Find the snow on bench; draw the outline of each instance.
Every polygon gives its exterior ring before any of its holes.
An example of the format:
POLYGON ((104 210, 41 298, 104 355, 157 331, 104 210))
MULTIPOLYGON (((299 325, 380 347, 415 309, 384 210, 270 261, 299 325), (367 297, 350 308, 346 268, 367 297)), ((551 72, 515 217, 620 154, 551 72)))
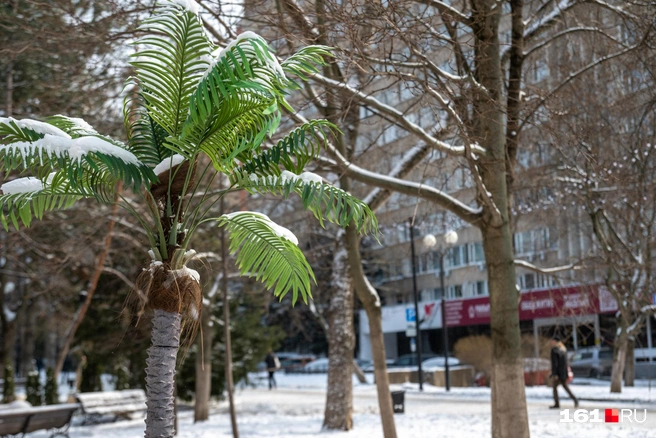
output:
POLYGON ((97 419, 106 415, 113 415, 115 420, 119 417, 123 417, 128 418, 132 413, 141 412, 146 410, 146 397, 145 392, 141 389, 133 389, 129 390, 83 393, 76 394, 76 397, 81 406, 83 412, 87 418, 86 422, 92 419, 97 419))
POLYGON ((25 434, 36 431, 55 429, 50 438, 56 436, 63 436, 68 437, 68 431, 73 413, 79 409, 80 404, 62 404, 58 405, 14 408, 0 409, 0 436, 25 434))

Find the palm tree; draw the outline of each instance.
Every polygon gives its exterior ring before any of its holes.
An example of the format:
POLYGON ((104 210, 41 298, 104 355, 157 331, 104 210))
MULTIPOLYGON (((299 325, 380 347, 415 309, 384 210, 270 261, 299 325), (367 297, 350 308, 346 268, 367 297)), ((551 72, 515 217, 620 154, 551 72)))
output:
POLYGON ((137 281, 144 303, 153 310, 152 342, 148 352, 146 375, 147 404, 146 437, 169 437, 174 435, 173 394, 175 366, 182 322, 197 322, 202 299, 198 273, 185 266, 195 255, 189 244, 198 226, 212 221, 229 231, 231 251, 242 274, 259 279, 280 298, 290 291, 294 302, 300 297, 307 303, 314 276, 292 233, 260 213, 243 211, 211 217, 212 207, 226 194, 240 189, 255 193, 272 193, 287 197, 295 193, 322 224, 325 219, 341 226, 353 225, 363 233, 377 228, 376 219, 364 203, 303 169, 314 158, 335 126, 317 119, 298 127, 275 143, 271 140, 281 120, 281 109, 293 112, 284 95, 300 86, 291 76, 304 80, 331 54, 326 46, 307 46, 280 63, 261 37, 247 31, 223 49, 215 49, 206 36, 194 1, 163 1, 141 28, 149 34, 137 42, 139 49, 131 62, 136 74, 129 81, 123 110, 128 140, 125 144, 100 134, 82 120, 59 115, 41 121, 0 118, 0 172, 13 175, 20 171, 31 174, 2 184, 0 220, 4 227, 29 226, 33 218, 39 219, 48 211, 68 207, 81 198, 92 198, 102 204, 118 203, 138 220, 149 238, 151 263, 137 281), (227 178, 229 187, 210 191, 210 185, 199 182, 227 178), (115 202, 115 189, 120 182, 135 195, 120 193, 115 202))

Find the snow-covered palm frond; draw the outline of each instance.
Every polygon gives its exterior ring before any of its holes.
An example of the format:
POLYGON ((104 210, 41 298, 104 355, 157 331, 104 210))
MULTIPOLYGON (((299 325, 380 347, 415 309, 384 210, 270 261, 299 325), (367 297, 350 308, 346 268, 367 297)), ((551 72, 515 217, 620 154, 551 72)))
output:
POLYGON ((134 43, 140 47, 130 64, 134 67, 139 85, 141 96, 151 118, 171 136, 176 137, 182 132, 182 127, 189 111, 189 98, 208 66, 210 43, 204 32, 200 17, 193 11, 174 1, 160 1, 155 14, 139 27, 150 34, 134 43))
POLYGON ((110 202, 113 197, 109 195, 115 183, 120 180, 135 190, 156 180, 153 172, 124 147, 121 143, 100 135, 79 135, 80 127, 64 126, 62 117, 54 122, 59 123, 61 127, 78 136, 74 136, 51 124, 28 119, 20 120, 6 118, 0 121, 0 171, 9 173, 14 170, 27 171, 43 182, 52 172, 65 173, 69 189, 76 193, 96 198, 104 202, 110 202))
POLYGON ((292 291, 292 303, 296 302, 300 294, 305 303, 311 295, 311 280, 315 280, 314 275, 302 252, 298 247, 296 237, 288 230, 276 224, 265 215, 254 212, 237 212, 223 215, 219 219, 219 226, 225 226, 229 233, 230 241, 230 250, 232 254, 237 253, 236 261, 241 273, 253 277, 267 286, 274 289, 274 295, 282 299, 288 292, 292 291))
POLYGON ((17 230, 19 227, 19 220, 28 228, 33 218, 41 219, 46 211, 68 208, 81 198, 93 195, 82 190, 72 190, 67 180, 65 170, 48 175, 43 181, 35 177, 26 177, 13 180, 1 185, 0 204, 6 208, 0 210, 0 222, 6 231, 10 222, 17 230))
POLYGON ((80 118, 74 118, 62 115, 54 115, 56 116, 51 116, 46 119, 48 123, 60 129, 65 132, 73 138, 84 136, 99 136, 98 132, 84 120, 80 118))
POLYGON ((242 165, 235 169, 230 177, 232 183, 242 178, 246 175, 255 174, 259 176, 279 176, 281 172, 280 166, 294 173, 300 173, 310 161, 318 156, 321 148, 327 140, 329 134, 333 134, 337 129, 335 125, 326 120, 311 120, 296 128, 270 148, 244 161, 242 165))
POLYGON ((377 232, 377 220, 374 214, 365 203, 339 188, 323 182, 321 176, 308 172, 304 172, 299 175, 284 170, 280 176, 259 177, 253 173, 247 178, 240 178, 235 185, 252 193, 271 193, 281 195, 286 198, 292 193, 299 195, 305 209, 310 210, 323 226, 325 219, 344 228, 353 222, 360 233, 377 232))

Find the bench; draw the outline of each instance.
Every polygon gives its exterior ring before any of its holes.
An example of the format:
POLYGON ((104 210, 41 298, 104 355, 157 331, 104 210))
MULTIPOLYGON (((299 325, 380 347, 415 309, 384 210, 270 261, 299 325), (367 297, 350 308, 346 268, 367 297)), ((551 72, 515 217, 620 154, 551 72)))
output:
POLYGON ((110 415, 114 416, 114 421, 119 418, 128 418, 133 413, 146 411, 146 395, 143 389, 132 389, 130 390, 112 391, 102 392, 80 393, 76 395, 76 399, 80 403, 82 411, 85 417, 83 424, 100 421, 104 417, 110 415))
POLYGON ((78 410, 81 405, 75 404, 62 404, 60 405, 42 406, 26 408, 0 410, 0 436, 5 437, 11 435, 24 435, 31 432, 42 430, 54 430, 50 437, 61 436, 68 437, 68 430, 74 412, 78 410))

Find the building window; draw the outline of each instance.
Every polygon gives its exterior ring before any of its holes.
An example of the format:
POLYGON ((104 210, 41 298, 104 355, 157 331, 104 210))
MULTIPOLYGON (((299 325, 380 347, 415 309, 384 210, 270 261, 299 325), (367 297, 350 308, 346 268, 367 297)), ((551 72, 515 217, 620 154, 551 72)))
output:
POLYGON ((488 295, 488 292, 487 281, 477 281, 475 284, 475 294, 480 296, 483 295, 488 295))
POLYGON ((450 299, 460 298, 463 296, 462 289, 462 285, 453 285, 447 287, 447 298, 450 299))
POLYGON ((472 263, 483 262, 485 259, 484 254, 483 247, 481 242, 476 242, 468 244, 469 250, 469 259, 472 263))

